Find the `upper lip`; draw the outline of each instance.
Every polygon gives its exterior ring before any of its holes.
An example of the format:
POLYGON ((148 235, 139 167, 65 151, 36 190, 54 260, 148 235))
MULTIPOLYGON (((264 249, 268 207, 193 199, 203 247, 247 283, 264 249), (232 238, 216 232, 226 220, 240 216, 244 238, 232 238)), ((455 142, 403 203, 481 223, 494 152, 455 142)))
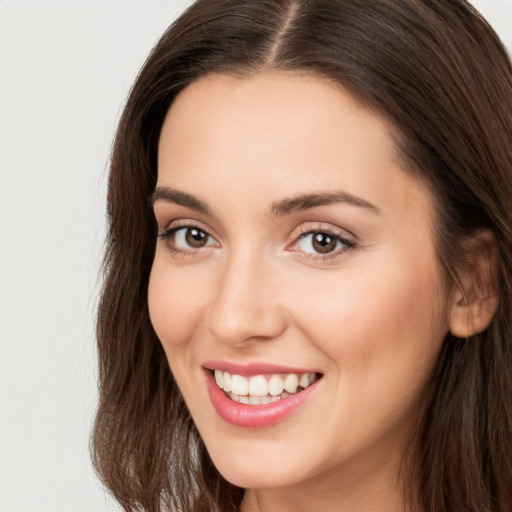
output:
POLYGON ((294 373, 298 374, 309 373, 319 373, 313 369, 293 367, 263 362, 239 363, 235 362, 218 360, 205 361, 202 366, 206 369, 211 370, 218 370, 225 371, 229 373, 243 376, 247 376, 263 374, 294 373))

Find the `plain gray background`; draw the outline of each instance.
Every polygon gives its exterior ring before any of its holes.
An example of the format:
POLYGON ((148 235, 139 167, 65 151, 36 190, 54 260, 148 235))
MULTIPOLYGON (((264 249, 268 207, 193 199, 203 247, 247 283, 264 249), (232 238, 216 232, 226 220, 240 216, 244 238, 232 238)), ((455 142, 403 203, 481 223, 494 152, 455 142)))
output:
MULTIPOLYGON (((143 60, 164 29, 192 0, 0 0, 0 512, 101 512, 117 509, 95 478, 88 456, 88 438, 96 400, 94 337, 94 320, 104 228, 106 167, 114 129, 128 91, 143 60)), ((474 4, 485 14, 512 49, 512 0, 474 0, 474 4)))

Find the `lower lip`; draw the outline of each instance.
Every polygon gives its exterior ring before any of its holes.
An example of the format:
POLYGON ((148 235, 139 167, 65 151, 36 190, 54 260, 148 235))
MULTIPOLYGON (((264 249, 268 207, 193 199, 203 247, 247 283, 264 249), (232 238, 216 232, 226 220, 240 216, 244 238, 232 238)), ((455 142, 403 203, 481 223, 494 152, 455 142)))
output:
POLYGON ((208 390, 212 404, 222 419, 228 423, 239 427, 252 428, 268 427, 278 423, 285 419, 293 412, 307 401, 315 390, 320 379, 316 381, 305 389, 289 397, 280 399, 279 401, 261 405, 249 405, 236 402, 227 397, 223 390, 218 387, 211 372, 206 370, 208 390))

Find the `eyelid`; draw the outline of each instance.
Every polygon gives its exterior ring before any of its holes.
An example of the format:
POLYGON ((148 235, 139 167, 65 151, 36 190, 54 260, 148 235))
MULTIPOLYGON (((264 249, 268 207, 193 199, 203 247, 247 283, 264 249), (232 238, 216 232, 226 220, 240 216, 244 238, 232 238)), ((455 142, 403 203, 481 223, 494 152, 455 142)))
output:
POLYGON ((168 250, 176 257, 194 257, 202 255, 209 249, 215 248, 220 246, 218 239, 211 231, 200 222, 190 219, 177 219, 167 223, 165 228, 158 228, 157 237, 164 242, 168 250), (200 247, 192 247, 188 248, 177 245, 174 239, 174 236, 178 231, 187 229, 196 229, 205 233, 207 237, 214 241, 213 245, 209 243, 207 245, 200 247))
POLYGON ((219 238, 215 232, 211 228, 200 221, 193 219, 183 218, 171 220, 165 223, 163 227, 158 226, 158 231, 157 236, 161 237, 161 236, 181 228, 187 228, 198 229, 204 232, 213 238, 219 243, 219 238))
POLYGON ((320 232, 333 235, 356 244, 358 238, 348 230, 340 228, 329 223, 315 222, 310 223, 303 223, 292 231, 289 236, 291 243, 295 243, 300 237, 308 234, 320 232))
POLYGON ((355 248, 357 245, 357 238, 351 233, 346 230, 336 227, 331 224, 325 224, 317 222, 309 224, 303 224, 293 231, 291 235, 292 241, 287 245, 286 249, 293 252, 301 253, 303 257, 309 260, 326 260, 333 259, 343 254, 348 250, 355 248), (308 235, 317 233, 322 233, 335 237, 343 243, 344 247, 325 254, 319 254, 305 252, 295 248, 301 239, 308 235))
MULTIPOLYGON (((326 260, 333 259, 356 247, 357 241, 355 235, 345 229, 340 228, 329 223, 315 222, 302 224, 293 230, 289 236, 291 241, 286 244, 285 250, 301 254, 301 257, 310 260, 326 260), (308 252, 297 248, 298 242, 309 234, 321 233, 329 235, 335 238, 342 243, 343 247, 324 254, 320 253, 308 252)), ((181 218, 172 220, 166 223, 164 228, 158 228, 157 237, 166 241, 167 245, 173 252, 178 253, 184 256, 189 255, 198 255, 209 248, 220 247, 219 237, 208 227, 201 222, 194 219, 181 218), (172 239, 173 235, 181 229, 197 229, 203 232, 214 241, 214 244, 209 244, 202 247, 194 248, 185 248, 177 246, 172 239)))

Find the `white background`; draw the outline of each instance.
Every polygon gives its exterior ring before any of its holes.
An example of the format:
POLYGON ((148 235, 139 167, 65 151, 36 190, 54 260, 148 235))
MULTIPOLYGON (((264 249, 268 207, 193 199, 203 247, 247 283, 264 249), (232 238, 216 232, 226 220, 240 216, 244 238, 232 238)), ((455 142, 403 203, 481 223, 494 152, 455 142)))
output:
MULTIPOLYGON (((94 477, 88 454, 88 438, 96 400, 94 338, 94 312, 97 300, 99 265, 103 243, 106 171, 113 132, 125 98, 143 60, 164 29, 192 0, 0 0, 0 512, 69 512, 118 510, 94 477)), ((475 0, 474 4, 489 18, 507 44, 512 49, 512 0, 475 0)))

